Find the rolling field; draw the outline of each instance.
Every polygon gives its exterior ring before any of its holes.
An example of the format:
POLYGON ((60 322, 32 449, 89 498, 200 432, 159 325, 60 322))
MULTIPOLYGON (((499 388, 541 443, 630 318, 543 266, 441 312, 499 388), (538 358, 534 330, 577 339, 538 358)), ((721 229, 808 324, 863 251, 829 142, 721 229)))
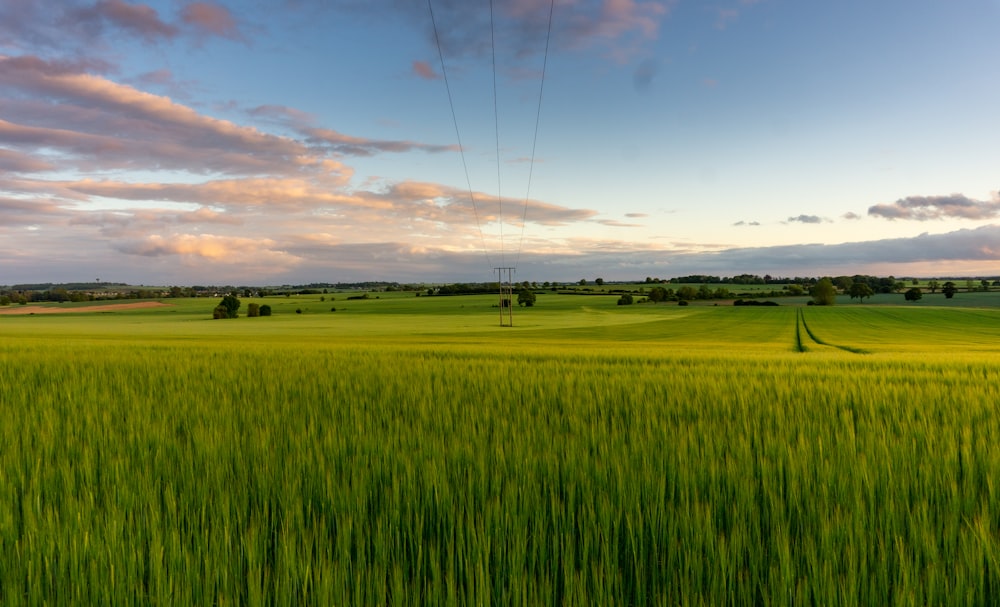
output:
POLYGON ((102 312, 0 316, 0 504, 0 604, 415 605, 982 605, 1000 602, 1000 298, 975 308, 841 304, 835 307, 615 306, 616 297, 540 294, 536 308, 514 310, 514 327, 500 328, 493 297, 421 298, 395 293, 359 302, 315 296, 253 300, 274 307, 274 317, 210 321, 212 300, 163 300, 173 306, 102 312))

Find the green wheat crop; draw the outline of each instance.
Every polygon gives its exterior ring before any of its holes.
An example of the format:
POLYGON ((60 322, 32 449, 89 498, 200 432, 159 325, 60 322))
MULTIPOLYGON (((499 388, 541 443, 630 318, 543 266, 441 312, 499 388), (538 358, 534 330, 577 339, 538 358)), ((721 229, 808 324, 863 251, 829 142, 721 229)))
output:
POLYGON ((490 309, 460 312, 471 300, 447 302, 460 329, 448 331, 447 314, 424 314, 378 301, 348 323, 336 315, 209 321, 183 311, 85 318, 20 318, 0 328, 0 604, 125 604, 372 605, 863 605, 994 604, 1000 600, 1000 448, 1000 352, 961 328, 996 336, 996 316, 986 310, 954 320, 955 310, 867 308, 826 310, 705 308, 627 310, 564 302, 564 308, 521 318, 516 328, 490 328, 490 309))

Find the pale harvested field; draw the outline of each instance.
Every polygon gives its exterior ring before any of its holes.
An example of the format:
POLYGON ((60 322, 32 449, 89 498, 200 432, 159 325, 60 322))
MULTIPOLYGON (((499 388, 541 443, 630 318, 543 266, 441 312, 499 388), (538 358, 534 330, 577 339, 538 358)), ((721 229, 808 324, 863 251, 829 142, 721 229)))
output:
POLYGON ((19 306, 0 309, 0 315, 49 314, 117 311, 168 306, 172 305, 153 301, 139 302, 88 306, 70 307, 38 306, 19 306))

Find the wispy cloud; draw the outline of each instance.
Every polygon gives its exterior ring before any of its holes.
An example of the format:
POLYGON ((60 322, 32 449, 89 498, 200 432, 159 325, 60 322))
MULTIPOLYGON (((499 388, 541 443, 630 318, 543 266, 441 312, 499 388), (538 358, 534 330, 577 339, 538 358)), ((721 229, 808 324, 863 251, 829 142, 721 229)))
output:
POLYGON ((923 221, 946 219, 959 219, 982 220, 992 219, 1000 216, 1000 193, 993 192, 990 201, 975 200, 960 194, 954 194, 947 196, 913 196, 901 199, 893 203, 884 203, 871 206, 868 210, 868 215, 891 219, 923 221))
POLYGON ((236 19, 228 9, 222 5, 210 2, 193 2, 181 8, 180 17, 181 21, 190 26, 200 37, 217 36, 234 40, 240 41, 245 39, 238 26, 236 19))
POLYGON ((140 4, 132 4, 119 0, 100 0, 91 6, 84 6, 74 9, 70 9, 67 13, 77 19, 77 27, 96 29, 110 26, 152 43, 158 39, 172 39, 180 33, 179 28, 162 20, 158 12, 152 7, 140 4))
POLYGON ((417 61, 413 61, 412 68, 413 73, 419 77, 426 80, 436 80, 441 78, 441 77, 428 62, 416 60, 417 61))
POLYGON ((788 218, 786 222, 791 223, 818 224, 828 221, 823 218, 815 215, 809 215, 803 214, 798 216, 788 218))

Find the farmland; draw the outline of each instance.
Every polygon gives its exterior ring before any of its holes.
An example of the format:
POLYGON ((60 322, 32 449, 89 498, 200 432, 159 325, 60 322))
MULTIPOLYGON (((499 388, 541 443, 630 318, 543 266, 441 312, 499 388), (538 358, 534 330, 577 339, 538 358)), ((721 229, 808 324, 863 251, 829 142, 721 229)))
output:
POLYGON ((991 604, 1000 600, 1000 449, 1000 300, 982 296, 971 307, 873 305, 751 307, 616 305, 612 296, 542 295, 536 308, 515 311, 515 327, 499 328, 493 297, 418 297, 386 294, 360 302, 314 296, 251 300, 274 306, 273 317, 212 321, 210 300, 164 300, 169 306, 94 312, 0 317, 0 502, 0 600, 1 604, 517 604, 860 605, 991 604))

